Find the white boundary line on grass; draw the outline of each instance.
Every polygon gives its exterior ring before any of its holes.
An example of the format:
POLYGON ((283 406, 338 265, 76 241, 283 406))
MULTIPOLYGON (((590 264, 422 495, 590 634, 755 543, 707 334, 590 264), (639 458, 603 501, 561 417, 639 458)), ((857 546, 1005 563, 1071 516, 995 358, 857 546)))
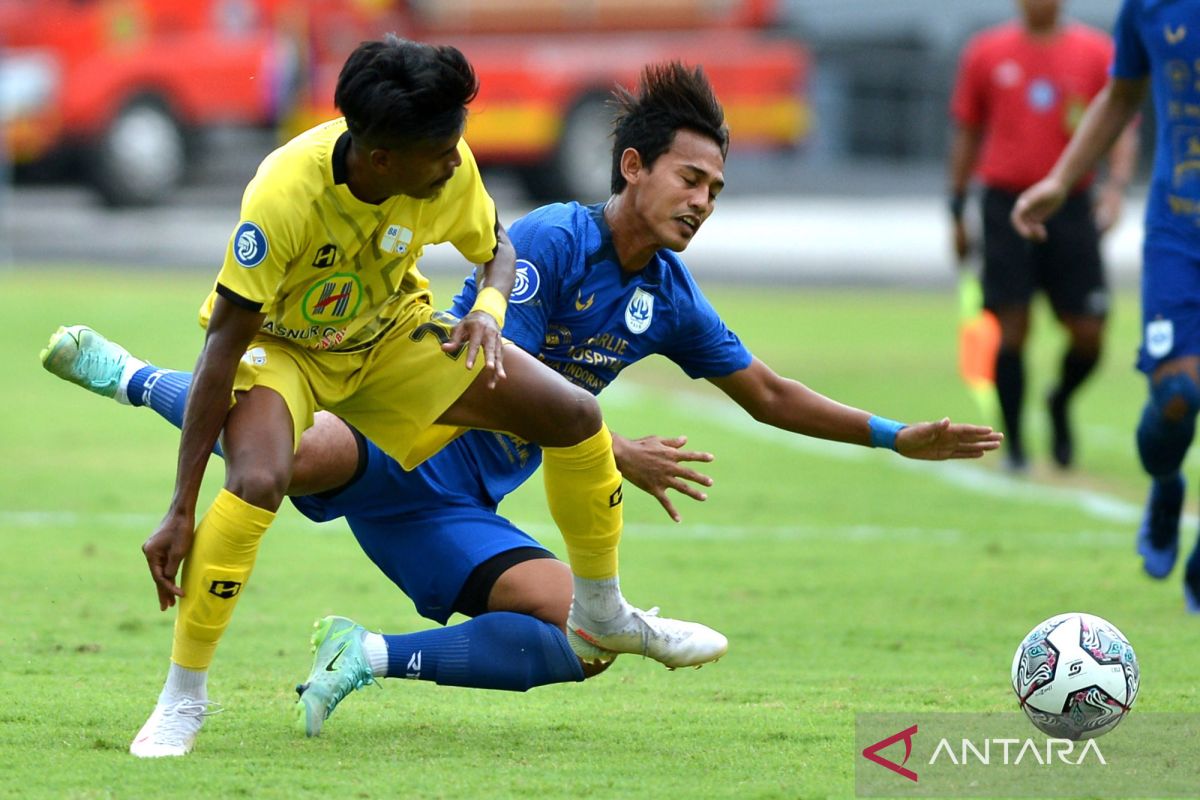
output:
MULTIPOLYGON (((1104 493, 1079 488, 1050 486, 1012 477, 968 462, 920 462, 887 454, 872 454, 867 449, 783 432, 754 420, 732 402, 691 392, 675 393, 676 404, 690 413, 703 415, 706 421, 759 441, 842 461, 862 461, 868 458, 883 458, 890 467, 919 472, 951 486, 984 495, 1052 506, 1074 508, 1100 521, 1125 526, 1137 525, 1142 513, 1140 506, 1104 493)), ((84 514, 70 511, 0 510, 0 524, 40 527, 54 524, 73 525, 92 519, 144 527, 155 525, 160 519, 152 514, 130 513, 84 514)), ((632 383, 611 386, 604 394, 607 403, 628 407, 642 405, 660 399, 652 389, 632 383)), ((703 538, 705 526, 686 525, 681 528, 662 526, 662 537, 674 536, 664 531, 679 530, 681 536, 703 538)), ((736 538, 736 528, 722 527, 726 534, 707 533, 714 538, 736 538)), ((1195 528, 1198 519, 1193 515, 1184 514, 1184 524, 1195 528)), ((639 526, 638 530, 657 530, 657 526, 639 526)), ((798 529, 780 527, 780 531, 798 529)))
MULTIPOLYGON (((846 542, 905 541, 953 545, 973 541, 966 531, 956 528, 921 528, 913 526, 857 525, 822 526, 809 524, 769 525, 641 523, 630 523, 626 532, 638 539, 664 541, 680 540, 699 541, 815 541, 846 542)), ((149 513, 49 511, 4 511, 0 513, 0 524, 7 528, 79 527, 98 524, 124 526, 132 530, 148 531, 160 518, 149 513)), ((1123 530, 1097 528, 1085 530, 1076 529, 1055 537, 1053 544, 1065 546, 1084 543, 1123 548, 1129 544, 1129 535, 1123 530)), ((277 527, 292 531, 341 533, 346 530, 344 524, 312 522, 298 513, 280 522, 277 527)), ((548 519, 514 520, 515 526, 536 536, 557 537, 552 524, 548 519)))

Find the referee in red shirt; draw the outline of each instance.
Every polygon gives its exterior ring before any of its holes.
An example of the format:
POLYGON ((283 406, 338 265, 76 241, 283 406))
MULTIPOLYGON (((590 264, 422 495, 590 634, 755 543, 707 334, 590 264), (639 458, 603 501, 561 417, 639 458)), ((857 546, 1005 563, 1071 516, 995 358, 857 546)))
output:
POLYGON ((1029 327, 1029 306, 1035 290, 1043 290, 1070 339, 1058 380, 1046 399, 1052 427, 1054 461, 1064 469, 1073 463, 1073 441, 1068 416, 1068 401, 1098 362, 1109 299, 1099 250, 1099 237, 1118 217, 1122 192, 1134 168, 1137 144, 1133 125, 1126 131, 1111 152, 1107 183, 1092 196, 1090 175, 1079 183, 1058 215, 1048 221, 1049 235, 1044 243, 1030 243, 1015 232, 1008 218, 1018 195, 1048 172, 1066 146, 1088 103, 1106 84, 1114 47, 1106 33, 1061 18, 1062 0, 1017 0, 1020 18, 981 32, 968 43, 962 55, 951 106, 955 127, 949 160, 950 185, 955 254, 961 262, 973 248, 963 218, 966 193, 973 174, 982 182, 983 276, 984 306, 999 319, 1002 339, 996 360, 995 381, 1005 429, 1006 463, 1012 471, 1023 471, 1027 465, 1021 432, 1021 411, 1025 382, 1023 353, 1029 327))

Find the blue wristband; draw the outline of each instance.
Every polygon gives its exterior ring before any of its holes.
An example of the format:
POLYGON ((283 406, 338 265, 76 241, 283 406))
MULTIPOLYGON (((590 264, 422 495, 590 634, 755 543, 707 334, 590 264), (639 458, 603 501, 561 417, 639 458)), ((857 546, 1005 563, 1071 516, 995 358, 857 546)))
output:
POLYGON ((892 450, 896 450, 896 436, 907 425, 903 423, 878 416, 871 416, 869 421, 871 447, 885 447, 892 450))

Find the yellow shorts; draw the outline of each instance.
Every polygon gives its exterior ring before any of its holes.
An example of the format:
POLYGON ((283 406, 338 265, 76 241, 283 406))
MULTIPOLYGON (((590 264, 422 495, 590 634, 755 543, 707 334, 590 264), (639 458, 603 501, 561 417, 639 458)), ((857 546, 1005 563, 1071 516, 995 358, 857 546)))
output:
POLYGON ((283 398, 293 418, 294 446, 298 447, 302 433, 312 425, 315 412, 322 409, 335 413, 362 432, 407 469, 413 469, 459 435, 463 429, 434 423, 469 386, 484 365, 484 358, 477 358, 473 370, 465 368, 465 347, 453 356, 442 352, 441 345, 458 319, 422 303, 411 305, 371 347, 357 352, 316 351, 299 347, 286 340, 268 335, 256 337, 239 365, 234 391, 244 391, 258 385, 272 389, 283 398))

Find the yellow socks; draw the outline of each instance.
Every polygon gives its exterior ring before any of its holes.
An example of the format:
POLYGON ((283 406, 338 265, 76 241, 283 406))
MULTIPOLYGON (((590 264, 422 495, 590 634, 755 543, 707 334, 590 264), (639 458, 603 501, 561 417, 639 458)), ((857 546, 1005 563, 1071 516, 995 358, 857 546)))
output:
POLYGON ((565 541, 570 565, 575 576, 590 579, 612 579, 618 574, 618 549, 622 528, 622 508, 621 479, 612 452, 612 439, 607 426, 603 424, 598 432, 577 445, 558 448, 543 448, 544 480, 549 509, 565 541))
POLYGON ((261 538, 275 518, 275 513, 249 504, 223 488, 197 528, 191 552, 183 564, 181 585, 186 595, 180 600, 174 633, 172 661, 180 666, 194 670, 206 670, 210 665, 217 645, 232 616, 235 605, 251 573, 261 538))

